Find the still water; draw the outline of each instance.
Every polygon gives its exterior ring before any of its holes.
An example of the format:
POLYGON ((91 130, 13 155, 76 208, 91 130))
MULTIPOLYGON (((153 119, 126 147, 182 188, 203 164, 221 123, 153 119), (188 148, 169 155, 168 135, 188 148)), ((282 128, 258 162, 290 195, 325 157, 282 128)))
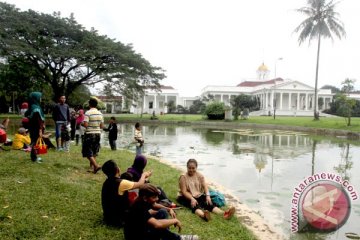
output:
MULTIPOLYGON (((360 192, 360 147, 353 142, 335 138, 322 138, 310 136, 300 132, 268 130, 238 129, 213 129, 185 126, 143 126, 143 133, 145 140, 145 153, 160 157, 184 169, 188 158, 196 158, 199 163, 198 169, 210 180, 222 185, 228 189, 243 202, 260 214, 269 223, 282 231, 289 239, 346 239, 345 233, 350 232, 360 233, 360 200, 351 201, 350 216, 344 225, 338 230, 325 233, 291 233, 291 216, 292 198, 296 187, 305 179, 317 173, 334 173, 349 181, 354 189, 353 194, 360 192)), ((118 147, 132 149, 136 148, 131 144, 133 137, 133 125, 121 124, 119 130, 118 147)), ((106 146, 106 133, 103 141, 106 146)))

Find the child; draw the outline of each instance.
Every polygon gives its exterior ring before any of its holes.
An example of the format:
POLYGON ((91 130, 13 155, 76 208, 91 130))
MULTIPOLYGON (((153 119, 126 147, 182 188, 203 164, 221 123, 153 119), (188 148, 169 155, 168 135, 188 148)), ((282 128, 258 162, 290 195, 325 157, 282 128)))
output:
POLYGON ((84 114, 84 110, 80 109, 76 118, 76 124, 75 128, 76 128, 75 134, 76 146, 78 146, 80 137, 81 139, 81 143, 83 143, 84 135, 84 130, 85 130, 83 126, 81 125, 84 120, 85 115, 84 114))
POLYGON ((154 239, 158 240, 162 239, 175 240, 181 240, 188 239, 197 240, 199 239, 197 235, 185 235, 181 236, 168 230, 170 226, 174 226, 181 230, 181 222, 176 217, 176 215, 172 209, 164 207, 161 205, 156 203, 159 193, 157 188, 150 184, 145 184, 140 188, 138 197, 130 208, 128 217, 126 221, 124 232, 125 238, 127 240, 135 240, 154 239), (167 218, 170 214, 171 218, 167 218))
POLYGON ((108 127, 103 129, 105 131, 109 132, 108 136, 109 142, 111 149, 112 150, 116 150, 116 143, 118 132, 117 125, 115 117, 111 117, 110 120, 108 127))
POLYGON ((15 134, 14 139, 12 144, 12 148, 18 150, 23 150, 29 152, 31 151, 31 147, 30 146, 31 140, 29 135, 27 129, 26 129, 22 127, 18 129, 18 133, 15 134))
POLYGON ((61 127, 61 140, 63 141, 63 145, 62 147, 65 152, 69 152, 70 150, 70 134, 71 128, 70 124, 66 125, 64 123, 61 127))
POLYGON ((144 141, 141 131, 141 125, 138 121, 135 125, 134 140, 135 138, 136 146, 136 155, 138 155, 142 154, 142 149, 144 142, 144 141))

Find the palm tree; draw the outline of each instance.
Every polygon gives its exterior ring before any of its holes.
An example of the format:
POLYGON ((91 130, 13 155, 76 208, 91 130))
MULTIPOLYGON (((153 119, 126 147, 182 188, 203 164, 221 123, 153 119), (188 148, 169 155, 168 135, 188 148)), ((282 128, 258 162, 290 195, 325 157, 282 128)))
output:
POLYGON ((315 93, 314 116, 314 120, 319 120, 319 116, 317 111, 318 99, 318 88, 317 90, 318 82, 319 58, 320 53, 321 39, 322 37, 327 38, 331 38, 333 41, 333 33, 341 40, 341 37, 346 35, 343 23, 338 19, 339 14, 334 11, 335 7, 338 2, 323 0, 307 0, 307 6, 295 10, 307 16, 307 18, 293 31, 300 32, 298 40, 300 45, 309 37, 309 42, 313 39, 317 39, 318 42, 317 51, 316 74, 315 79, 315 93))

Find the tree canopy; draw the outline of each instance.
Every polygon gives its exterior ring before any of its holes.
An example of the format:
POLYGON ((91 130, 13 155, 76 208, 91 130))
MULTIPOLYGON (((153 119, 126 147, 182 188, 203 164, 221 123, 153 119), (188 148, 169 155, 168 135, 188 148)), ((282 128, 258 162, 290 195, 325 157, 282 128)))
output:
POLYGON ((132 45, 127 45, 106 36, 99 35, 95 29, 87 30, 75 21, 73 14, 69 17, 61 17, 61 13, 46 14, 36 12, 32 10, 21 11, 14 6, 0 1, 0 62, 10 67, 0 73, 0 78, 8 79, 10 73, 16 76, 16 71, 11 64, 15 63, 22 68, 27 69, 25 76, 21 76, 30 81, 51 86, 53 93, 53 99, 57 99, 62 94, 68 97, 79 85, 92 85, 96 83, 106 81, 114 84, 118 93, 124 93, 128 97, 135 98, 143 93, 145 88, 159 89, 161 80, 165 77, 164 72, 160 67, 153 66, 139 54, 134 51, 132 45))
POLYGON ((297 10, 297 12, 304 14, 307 17, 301 23, 295 30, 295 32, 300 32, 298 40, 300 45, 302 43, 307 39, 309 39, 309 42, 314 39, 318 40, 317 41, 317 59, 316 63, 315 84, 315 96, 314 119, 316 120, 320 119, 317 111, 318 91, 318 83, 319 61, 321 42, 321 38, 329 38, 333 39, 333 35, 336 35, 339 39, 346 34, 343 24, 338 18, 339 14, 335 10, 336 4, 338 3, 331 0, 307 0, 307 5, 297 10))

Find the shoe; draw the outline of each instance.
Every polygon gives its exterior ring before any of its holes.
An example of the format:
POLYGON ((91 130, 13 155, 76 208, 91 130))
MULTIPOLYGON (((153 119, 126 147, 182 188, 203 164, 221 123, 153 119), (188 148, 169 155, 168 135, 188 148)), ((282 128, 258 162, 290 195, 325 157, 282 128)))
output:
POLYGON ((95 174, 100 170, 101 170, 102 167, 101 166, 97 168, 92 172, 95 174))
POLYGON ((31 149, 31 147, 27 147, 26 149, 22 149, 26 152, 31 152, 32 147, 31 149))
POLYGON ((230 207, 226 212, 225 210, 223 217, 225 217, 223 218, 227 220, 229 219, 234 215, 235 211, 235 207, 231 206, 233 207, 230 207))
POLYGON ((181 238, 179 239, 184 240, 199 240, 199 239, 198 235, 180 235, 181 238))
POLYGON ((207 222, 211 220, 211 216, 209 211, 207 210, 205 210, 204 213, 203 219, 207 222))
POLYGON ((42 163, 42 161, 43 163, 42 158, 38 157, 35 161, 37 163, 42 163))
POLYGON ((58 149, 57 147, 57 151, 61 152, 62 150, 63 152, 63 148, 59 147, 58 149))

